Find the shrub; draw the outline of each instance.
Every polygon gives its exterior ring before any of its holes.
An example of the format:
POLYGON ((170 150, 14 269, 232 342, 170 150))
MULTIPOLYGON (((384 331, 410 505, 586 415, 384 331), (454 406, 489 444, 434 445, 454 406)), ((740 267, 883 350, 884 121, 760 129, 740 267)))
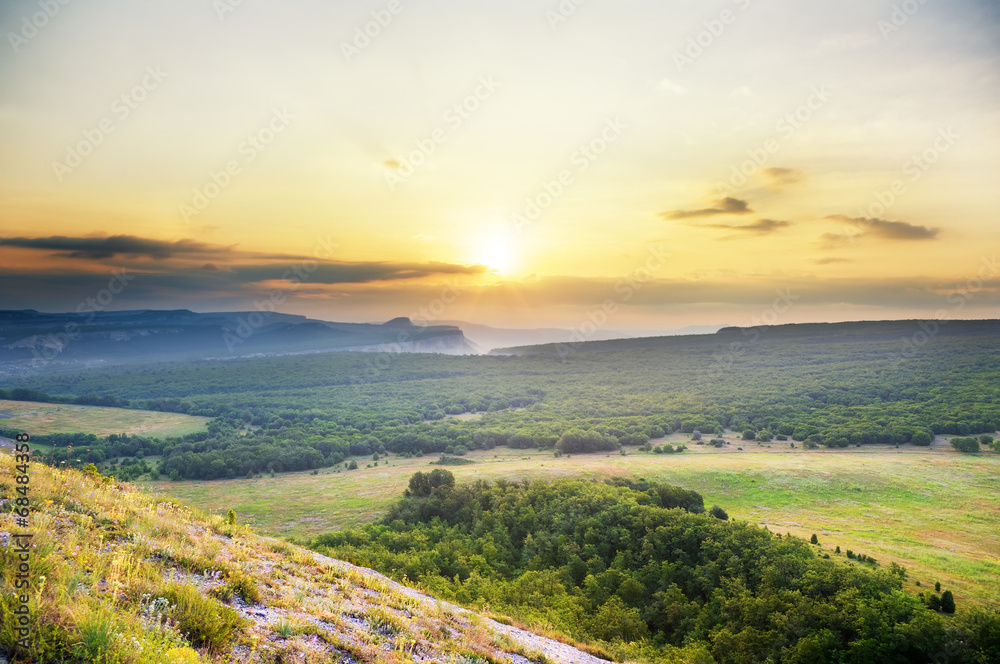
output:
POLYGON ((175 606, 174 613, 178 628, 194 646, 207 648, 210 652, 217 652, 226 649, 234 638, 236 632, 244 628, 246 623, 235 610, 221 604, 214 599, 204 596, 194 586, 183 584, 174 584, 164 588, 163 595, 175 606))
POLYGON ((969 454, 976 454, 980 452, 980 442, 976 438, 966 437, 961 437, 959 438, 952 438, 950 441, 951 446, 959 452, 969 454))
POLYGON ((618 440, 611 436, 604 436, 599 433, 591 431, 583 431, 578 429, 565 432, 556 443, 556 448, 566 453, 577 453, 614 450, 621 448, 618 440))
POLYGON ((721 520, 728 520, 728 515, 723 508, 717 505, 714 505, 710 508, 709 513, 711 516, 721 520))
POLYGON ((810 541, 810 543, 815 545, 819 543, 818 538, 816 534, 812 534, 810 541))
POLYGON ((355 470, 359 468, 358 464, 356 460, 351 460, 347 467, 348 470, 355 470))
MULTIPOLYGON (((450 465, 452 466, 474 464, 475 462, 470 459, 466 459, 458 457, 445 455, 441 455, 438 460, 430 463, 434 465, 450 465)), ((561 455, 561 453, 557 451, 557 454, 561 455)))
POLYGON ((914 445, 921 446, 930 446, 933 439, 931 434, 926 431, 919 431, 913 435, 910 442, 914 445))
POLYGON ((941 596, 940 604, 942 612, 951 614, 955 613, 956 608, 953 595, 951 591, 945 591, 941 596))
POLYGON ((213 590, 212 594, 219 599, 226 602, 230 601, 233 596, 238 596, 245 602, 251 604, 256 604, 260 602, 261 596, 259 589, 255 580, 251 577, 242 572, 237 572, 229 576, 227 582, 213 590))

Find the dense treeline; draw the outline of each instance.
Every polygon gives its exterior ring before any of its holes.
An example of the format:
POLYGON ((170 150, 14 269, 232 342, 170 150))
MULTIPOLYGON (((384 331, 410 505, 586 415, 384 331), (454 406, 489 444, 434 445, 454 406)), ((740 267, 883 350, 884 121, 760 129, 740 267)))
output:
POLYGON ((700 495, 674 487, 623 481, 605 483, 577 481, 456 485, 447 470, 415 475, 406 494, 378 524, 317 537, 311 545, 319 551, 416 582, 441 597, 515 616, 529 623, 552 626, 578 640, 603 642, 617 656, 642 656, 654 661, 713 661, 723 664, 830 662, 868 664, 872 662, 1000 662, 1000 614, 942 615, 902 589, 904 569, 895 565, 889 570, 818 555, 819 549, 791 536, 783 537, 745 523, 729 523, 705 514, 700 495))
MULTIPOLYGON (((158 471, 173 477, 206 479, 329 466, 354 456, 384 453, 441 455, 502 446, 559 450, 566 453, 611 452, 623 445, 639 446, 671 432, 700 433, 713 440, 726 429, 754 441, 785 440, 802 442, 805 447, 872 445, 930 444, 933 435, 966 436, 993 433, 1000 427, 1000 345, 994 336, 936 338, 907 362, 898 361, 898 339, 790 343, 783 337, 771 343, 765 333, 736 353, 726 335, 643 343, 627 350, 587 352, 587 345, 570 354, 517 357, 465 357, 340 353, 132 366, 4 380, 0 397, 142 408, 214 417, 205 433, 162 441, 130 437, 123 453, 122 440, 98 439, 77 442, 73 460, 85 446, 93 463, 126 455, 162 456, 158 471), (450 416, 473 413, 471 420, 450 416)), ((62 443, 53 457, 57 462, 70 458, 62 443)))

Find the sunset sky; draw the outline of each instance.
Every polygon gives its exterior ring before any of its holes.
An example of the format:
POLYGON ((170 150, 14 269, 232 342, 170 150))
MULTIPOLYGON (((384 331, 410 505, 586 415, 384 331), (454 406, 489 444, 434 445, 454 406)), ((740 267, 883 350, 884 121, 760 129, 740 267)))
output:
POLYGON ((129 278, 108 309, 248 310, 277 290, 283 311, 338 321, 380 321, 413 314, 452 290, 438 317, 511 327, 574 326, 611 302, 608 328, 663 330, 694 324, 751 324, 783 294, 787 302, 767 322, 1000 316, 1000 3, 986 0, 907 0, 530 1, 386 0, 373 1, 175 0, 73 2, 10 0, 0 6, 0 308, 74 311, 124 269, 129 278))

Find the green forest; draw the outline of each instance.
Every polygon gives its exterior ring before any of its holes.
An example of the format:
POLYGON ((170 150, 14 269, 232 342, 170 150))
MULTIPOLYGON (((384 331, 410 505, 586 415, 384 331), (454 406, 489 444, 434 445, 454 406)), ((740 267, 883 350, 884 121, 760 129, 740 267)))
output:
POLYGON ((697 661, 700 652, 719 664, 923 662, 943 661, 981 663, 1000 661, 1000 613, 973 611, 957 615, 950 591, 915 596, 901 590, 907 571, 894 563, 885 570, 867 555, 825 547, 743 522, 729 522, 725 510, 717 506, 706 512, 701 495, 680 488, 641 481, 480 482, 457 486, 448 470, 414 474, 406 493, 379 522, 358 529, 318 536, 310 545, 318 551, 410 581, 442 598, 515 617, 529 625, 546 626, 618 658, 639 657, 649 662, 697 661))
MULTIPOLYGON (((747 442, 798 441, 806 448, 872 445, 929 445, 933 435, 990 436, 1000 427, 1000 346, 991 326, 953 322, 954 335, 935 337, 911 355, 903 351, 896 324, 797 326, 711 335, 583 344, 569 352, 558 346, 495 356, 463 356, 338 353, 158 364, 2 378, 0 398, 140 408, 214 417, 205 432, 161 440, 120 434, 101 438, 79 434, 40 435, 35 441, 53 446, 48 461, 106 465, 114 458, 125 463, 114 468, 120 478, 140 473, 145 457, 159 457, 152 470, 166 478, 207 480, 335 466, 354 456, 381 454, 461 456, 464 451, 502 446, 576 453, 613 451, 622 446, 641 446, 670 432, 702 433, 707 444, 724 430, 737 431, 747 442)), ((961 451, 977 453, 992 449, 964 446, 961 451)))

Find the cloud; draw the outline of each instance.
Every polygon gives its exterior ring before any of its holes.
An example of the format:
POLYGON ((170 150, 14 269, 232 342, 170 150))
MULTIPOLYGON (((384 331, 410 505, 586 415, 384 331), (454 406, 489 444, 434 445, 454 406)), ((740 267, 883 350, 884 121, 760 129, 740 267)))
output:
POLYGON ((693 218, 726 214, 746 214, 754 212, 748 206, 747 202, 743 200, 730 197, 726 197, 717 202, 716 207, 697 210, 676 210, 659 214, 665 218, 673 220, 693 218))
POLYGON ((941 229, 919 225, 901 221, 892 221, 875 218, 859 217, 852 218, 845 215, 831 215, 826 218, 843 222, 850 227, 851 232, 838 234, 834 233, 826 233, 821 236, 821 240, 826 247, 842 246, 858 237, 871 237, 884 240, 902 241, 932 240, 937 239, 941 229), (859 232, 852 232, 855 227, 859 232))
POLYGON ((682 85, 672 82, 668 77, 660 80, 657 86, 660 90, 669 92, 673 94, 681 96, 687 94, 687 89, 682 85))
POLYGON ((827 257, 825 258, 820 258, 813 261, 815 263, 819 265, 823 265, 841 263, 846 263, 851 262, 850 259, 838 257, 827 257))
POLYGON ((232 248, 219 245, 212 245, 188 239, 170 242, 127 235, 99 237, 79 237, 53 236, 37 238, 14 237, 0 239, 0 246, 57 251, 59 256, 69 258, 103 259, 119 256, 145 256, 159 260, 184 255, 197 255, 225 253, 232 248))
MULTIPOLYGON (((707 224, 687 224, 694 227, 702 228, 732 230, 759 235, 764 235, 772 233, 784 228, 792 226, 792 222, 768 219, 758 219, 757 221, 747 224, 723 224, 719 223, 707 224)), ((740 237, 745 237, 745 235, 736 234, 738 235, 729 235, 718 239, 734 239, 740 237)))
POLYGON ((796 184, 804 180, 805 176, 804 172, 796 169, 776 167, 770 167, 762 170, 761 173, 768 180, 767 187, 774 189, 779 189, 787 186, 796 184))

